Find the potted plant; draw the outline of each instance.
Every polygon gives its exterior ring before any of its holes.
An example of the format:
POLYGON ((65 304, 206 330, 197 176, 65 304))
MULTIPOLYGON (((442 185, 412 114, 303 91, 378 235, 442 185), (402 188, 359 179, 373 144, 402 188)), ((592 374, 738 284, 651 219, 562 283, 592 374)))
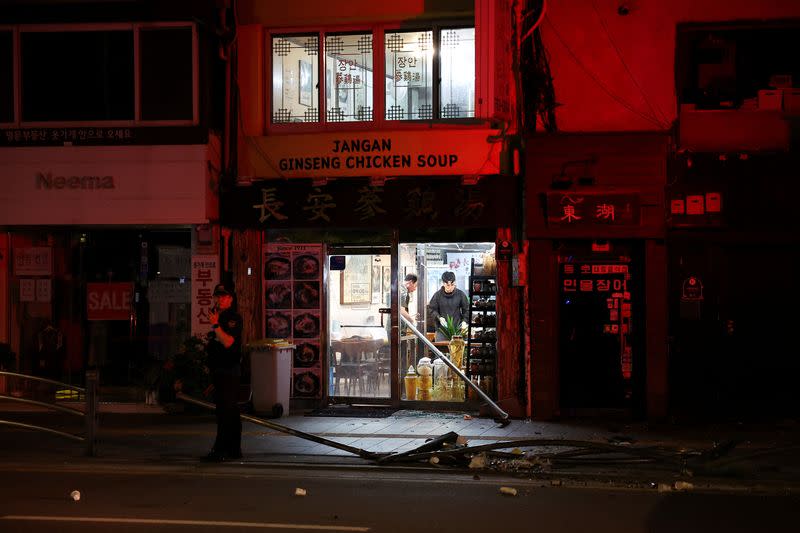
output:
POLYGON ((461 322, 460 324, 456 324, 452 316, 447 315, 444 324, 440 325, 439 330, 449 339, 448 350, 450 355, 450 359, 457 368, 462 368, 463 358, 465 343, 463 337, 467 334, 468 328, 466 322, 461 322))

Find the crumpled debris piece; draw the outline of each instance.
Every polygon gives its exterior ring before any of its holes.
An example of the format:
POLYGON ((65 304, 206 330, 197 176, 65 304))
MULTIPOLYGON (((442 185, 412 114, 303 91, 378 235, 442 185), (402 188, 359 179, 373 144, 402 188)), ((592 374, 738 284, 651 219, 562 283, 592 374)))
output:
POLYGON ((78 502, 81 498, 81 494, 80 491, 76 490, 72 490, 70 494, 70 498, 74 501, 78 502))
POLYGON ((501 494, 511 496, 517 496, 517 489, 511 487, 502 486, 499 490, 501 494))
POLYGON ((437 456, 432 456, 429 460, 430 464, 436 465, 437 464, 441 461, 440 460, 437 456))
POLYGON ((687 491, 691 490, 695 487, 692 483, 684 481, 675 481, 674 486, 675 490, 680 491, 687 491))
POLYGON ((469 441, 468 441, 467 437, 460 435, 459 435, 456 440, 456 445, 465 446, 467 445, 469 441))
POLYGON ((482 453, 477 455, 473 456, 469 464, 469 469, 481 469, 485 468, 487 463, 487 459, 485 454, 482 453))
POLYGON ((307 495, 307 491, 305 489, 301 488, 297 487, 299 488, 295 488, 294 496, 305 496, 307 495))
POLYGON ((474 418, 471 415, 465 414, 463 418, 465 420, 471 420, 474 418))

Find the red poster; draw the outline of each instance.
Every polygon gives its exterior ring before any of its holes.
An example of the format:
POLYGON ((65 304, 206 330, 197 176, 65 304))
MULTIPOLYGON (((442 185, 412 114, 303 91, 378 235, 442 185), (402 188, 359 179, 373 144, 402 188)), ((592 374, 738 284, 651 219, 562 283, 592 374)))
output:
POLYGON ((129 320, 132 311, 133 289, 133 282, 116 282, 112 283, 87 283, 87 320, 129 320))

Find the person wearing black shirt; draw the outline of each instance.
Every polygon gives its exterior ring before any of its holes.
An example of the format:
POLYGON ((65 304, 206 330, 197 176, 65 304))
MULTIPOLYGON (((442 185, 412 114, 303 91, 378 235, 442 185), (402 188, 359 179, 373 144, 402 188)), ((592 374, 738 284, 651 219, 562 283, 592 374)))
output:
POLYGON ((207 345, 208 366, 212 376, 217 427, 216 440, 210 453, 206 456, 206 460, 218 462, 241 458, 241 424, 238 399, 241 371, 241 348, 242 318, 234 309, 234 293, 221 284, 215 288, 214 295, 216 302, 209 316, 212 326, 207 345))

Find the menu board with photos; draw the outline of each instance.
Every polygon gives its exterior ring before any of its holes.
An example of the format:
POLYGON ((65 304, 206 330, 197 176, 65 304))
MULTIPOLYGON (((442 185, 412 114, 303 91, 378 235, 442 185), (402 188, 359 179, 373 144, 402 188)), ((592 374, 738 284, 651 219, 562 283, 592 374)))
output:
POLYGON ((320 398, 322 390, 321 331, 322 325, 322 244, 301 244, 269 243, 263 249, 264 303, 264 338, 284 339, 296 345, 292 363, 292 398, 320 398))

